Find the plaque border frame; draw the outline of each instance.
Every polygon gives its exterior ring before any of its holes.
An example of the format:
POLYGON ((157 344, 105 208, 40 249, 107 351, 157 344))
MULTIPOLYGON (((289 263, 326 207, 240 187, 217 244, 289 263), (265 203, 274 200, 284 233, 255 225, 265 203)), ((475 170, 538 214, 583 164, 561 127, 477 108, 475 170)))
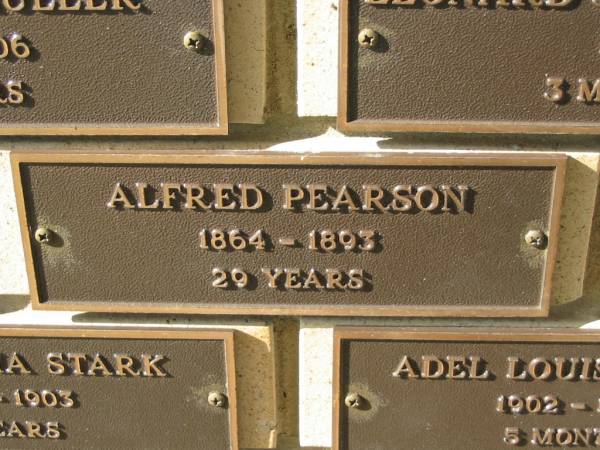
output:
POLYGON ((332 387, 333 391, 332 450, 340 450, 342 422, 341 410, 343 402, 343 398, 341 378, 343 361, 341 355, 342 341, 360 340, 365 341, 410 341, 419 342, 434 341, 447 342, 451 341, 480 343, 481 342, 511 342, 526 343, 530 342, 541 343, 547 342, 562 343, 600 343, 600 330, 595 329, 559 328, 518 328, 502 327, 494 328, 438 327, 406 328, 351 326, 334 327, 333 340, 333 374, 332 387))
POLYGON ((228 135, 229 129, 228 116, 225 34, 223 0, 212 0, 213 15, 215 75, 216 80, 215 89, 217 119, 214 126, 204 126, 173 124, 159 125, 151 124, 147 125, 137 124, 130 126, 123 122, 112 124, 95 123, 91 124, 63 123, 18 124, 18 123, 0 126, 0 136, 138 136, 213 136, 228 135))
POLYGON ((385 317, 544 317, 549 316, 552 284, 557 254, 560 216, 564 192, 568 156, 561 154, 524 153, 520 154, 464 154, 380 152, 371 154, 351 153, 287 154, 268 152, 210 153, 100 153, 71 151, 61 153, 21 152, 11 153, 12 172, 30 290, 32 309, 50 311, 72 311, 114 313, 142 313, 273 316, 277 315, 342 317, 346 316, 385 317), (156 165, 200 165, 204 164, 277 166, 282 165, 318 165, 417 166, 438 167, 442 166, 479 167, 554 167, 554 183, 549 214, 548 238, 550 243, 547 249, 540 300, 535 307, 462 306, 429 307, 355 305, 351 307, 275 305, 267 306, 262 305, 236 307, 168 304, 152 305, 140 305, 133 302, 116 304, 103 302, 85 303, 53 303, 40 301, 32 249, 34 244, 29 228, 20 168, 21 163, 30 164, 133 164, 156 165))
POLYGON ((369 133, 374 132, 393 133, 416 132, 457 133, 490 133, 513 134, 580 134, 591 135, 600 134, 600 123, 592 122, 552 122, 546 121, 534 122, 489 120, 477 121, 447 121, 425 120, 349 120, 349 103, 350 93, 348 89, 349 83, 349 41, 350 35, 349 2, 358 0, 340 0, 339 9, 339 35, 338 80, 338 100, 337 129, 342 132, 355 133, 369 133))
POLYGON ((188 340, 205 341, 214 340, 224 342, 224 353, 225 370, 228 404, 229 428, 229 437, 231 450, 239 450, 239 439, 235 352, 235 330, 229 330, 216 328, 212 329, 186 328, 146 327, 134 328, 130 326, 121 328, 109 327, 78 327, 52 326, 7 325, 3 324, 0 328, 0 337, 49 338, 111 339, 126 340, 145 340, 149 339, 160 340, 188 340))

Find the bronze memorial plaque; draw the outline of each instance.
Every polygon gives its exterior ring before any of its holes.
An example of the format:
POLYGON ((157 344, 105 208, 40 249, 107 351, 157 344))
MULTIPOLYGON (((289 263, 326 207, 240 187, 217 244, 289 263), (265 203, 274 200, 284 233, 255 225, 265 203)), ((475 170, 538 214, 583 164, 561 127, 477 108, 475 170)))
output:
POLYGON ((600 133, 600 46, 596 33, 600 25, 600 2, 596 0, 340 0, 341 30, 339 114, 339 127, 345 131, 386 131, 495 132, 520 133, 600 133))
POLYGON ((0 449, 175 449, 238 450, 237 435, 233 331, 137 329, 60 329, 0 328, 0 375, 4 377, 0 391, 0 449))
POLYGON ((387 153, 310 155, 247 153, 234 154, 51 154, 13 153, 13 166, 34 308, 86 311, 277 315, 462 316, 545 316, 548 312, 566 162, 564 155, 481 155, 476 157, 387 153))
POLYGON ((227 112, 223 10, 222 0, 5 0, 0 3, 0 135, 154 135, 158 134, 183 135, 227 134, 227 112))
POLYGON ((475 449, 490 450, 556 448, 600 448, 600 392, 596 389, 600 376, 600 332, 508 329, 499 330, 431 329, 340 328, 335 331, 334 346, 334 450, 431 450, 456 450, 475 449))

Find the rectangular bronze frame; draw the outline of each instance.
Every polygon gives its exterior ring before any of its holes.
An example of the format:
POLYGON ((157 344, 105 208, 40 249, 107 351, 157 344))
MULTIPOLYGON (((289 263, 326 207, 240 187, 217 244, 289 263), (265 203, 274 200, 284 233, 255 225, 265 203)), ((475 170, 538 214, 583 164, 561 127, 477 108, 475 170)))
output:
POLYGON ((467 329, 463 328, 397 328, 375 327, 340 327, 334 329, 333 374, 333 450, 340 450, 340 437, 341 420, 340 407, 343 402, 341 390, 341 345, 343 340, 361 340, 373 341, 377 340, 398 341, 449 341, 472 342, 496 341, 509 342, 600 342, 600 330, 562 329, 554 329, 542 328, 537 330, 513 328, 490 328, 486 329, 476 328, 467 329))
POLYGON ((192 136, 211 135, 228 135, 227 85, 225 47, 224 12, 222 0, 212 0, 215 43, 216 94, 218 117, 218 125, 213 127, 198 127, 191 125, 183 126, 175 124, 162 126, 155 125, 126 127, 121 125, 91 126, 86 125, 52 124, 43 124, 38 126, 28 125, 24 126, 12 125, 0 128, 0 136, 131 136, 140 136, 149 135, 156 136, 165 135, 169 136, 184 135, 192 136))
POLYGON ((348 121, 348 93, 349 48, 348 44, 349 34, 349 2, 354 0, 340 0, 339 11, 339 42, 338 107, 337 126, 340 131, 361 133, 362 132, 431 132, 454 133, 489 133, 542 134, 600 134, 600 124, 568 122, 562 123, 538 122, 527 123, 519 122, 485 121, 427 121, 423 120, 405 121, 370 121, 364 120, 348 121))
POLYGON ((220 340, 224 342, 225 354, 230 432, 231 450, 238 450, 238 428, 235 356, 235 331, 214 329, 208 330, 194 329, 190 330, 159 328, 109 328, 105 327, 83 328, 43 327, 8 327, 0 326, 0 337, 29 337, 33 338, 40 337, 69 338, 122 339, 189 340, 220 340))
POLYGON ((548 237, 551 242, 558 242, 560 214, 566 174, 567 159, 566 155, 525 153, 517 155, 498 154, 456 155, 421 153, 401 154, 393 152, 382 154, 331 153, 318 155, 262 153, 221 154, 216 152, 203 154, 133 153, 120 153, 116 154, 72 152, 49 154, 30 152, 11 153, 12 171, 29 282, 32 309, 37 310, 74 311, 116 313, 157 313, 239 315, 348 316, 395 317, 545 317, 549 314, 552 279, 556 258, 557 245, 550 245, 547 251, 542 294, 539 308, 458 307, 426 308, 397 307, 393 308, 375 308, 369 305, 351 308, 274 306, 270 307, 241 307, 237 308, 190 306, 138 306, 134 304, 86 303, 74 303, 55 305, 40 302, 31 247, 32 243, 29 232, 20 171, 20 163, 74 163, 97 164, 107 163, 120 164, 163 164, 167 165, 190 164, 283 165, 361 165, 454 166, 483 166, 554 167, 556 175, 548 231, 548 237))

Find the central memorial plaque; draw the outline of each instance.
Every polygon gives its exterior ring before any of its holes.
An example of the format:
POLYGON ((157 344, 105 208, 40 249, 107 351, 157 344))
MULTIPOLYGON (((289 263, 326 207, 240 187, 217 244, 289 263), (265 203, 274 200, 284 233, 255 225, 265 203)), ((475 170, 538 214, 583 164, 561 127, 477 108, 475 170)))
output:
POLYGON ((593 0, 340 0, 341 42, 339 126, 346 131, 410 131, 548 133, 600 133, 600 83, 598 31, 600 24, 600 2, 593 0))
POLYGON ((564 156, 538 155, 460 157, 456 156, 380 154, 281 155, 253 153, 231 155, 51 154, 13 153, 13 166, 34 308, 116 312, 163 312, 227 314, 363 315, 378 316, 540 316, 547 315, 557 242, 565 165, 564 156))
POLYGON ((2 381, 0 392, 0 449, 178 449, 237 450, 237 413, 234 356, 234 336, 232 331, 137 329, 62 329, 0 328, 0 374, 2 381))
POLYGON ((46 135, 73 134, 82 135, 227 134, 227 108, 223 16, 222 0, 8 0, 0 3, 0 134, 46 135))
POLYGON ((399 450, 432 449, 449 450, 482 449, 491 450, 557 448, 596 448, 600 446, 600 397, 597 386, 600 376, 600 333, 577 330, 558 331, 521 329, 501 330, 432 329, 340 328, 335 331, 334 346, 334 450, 399 450))

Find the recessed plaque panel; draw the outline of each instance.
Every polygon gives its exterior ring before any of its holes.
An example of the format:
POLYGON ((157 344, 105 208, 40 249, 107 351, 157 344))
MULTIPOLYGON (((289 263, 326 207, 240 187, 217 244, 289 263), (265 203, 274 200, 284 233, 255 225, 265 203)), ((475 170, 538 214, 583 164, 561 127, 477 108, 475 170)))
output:
POLYGON ((543 133, 600 133, 600 73, 598 69, 599 49, 596 34, 600 19, 600 6, 593 0, 340 0, 341 42, 339 127, 349 131, 413 131, 543 133))
POLYGON ((335 331, 334 358, 334 450, 360 450, 364 449, 393 450, 436 449, 452 450, 475 449, 502 450, 509 448, 537 449, 546 447, 563 448, 595 448, 600 446, 600 428, 598 424, 600 401, 596 387, 600 374, 598 355, 600 348, 600 333, 577 330, 564 331, 509 329, 499 330, 429 329, 341 328, 335 331))
POLYGON ((565 157, 540 155, 462 157, 385 154, 276 155, 272 154, 200 155, 71 155, 22 154, 12 155, 34 308, 103 311, 206 313, 214 314, 385 315, 538 316, 547 314, 555 253, 565 165, 565 157))
POLYGON ((227 134, 227 109, 222 0, 180 0, 176 1, 144 0, 56 1, 13 0, 0 3, 0 134, 47 135, 71 134, 84 135, 227 134))
POLYGON ((53 448, 68 449, 182 449, 237 450, 237 435, 233 331, 197 331, 102 329, 18 329, 0 328, 0 362, 2 381, 0 409, 0 449, 23 449, 53 448))

